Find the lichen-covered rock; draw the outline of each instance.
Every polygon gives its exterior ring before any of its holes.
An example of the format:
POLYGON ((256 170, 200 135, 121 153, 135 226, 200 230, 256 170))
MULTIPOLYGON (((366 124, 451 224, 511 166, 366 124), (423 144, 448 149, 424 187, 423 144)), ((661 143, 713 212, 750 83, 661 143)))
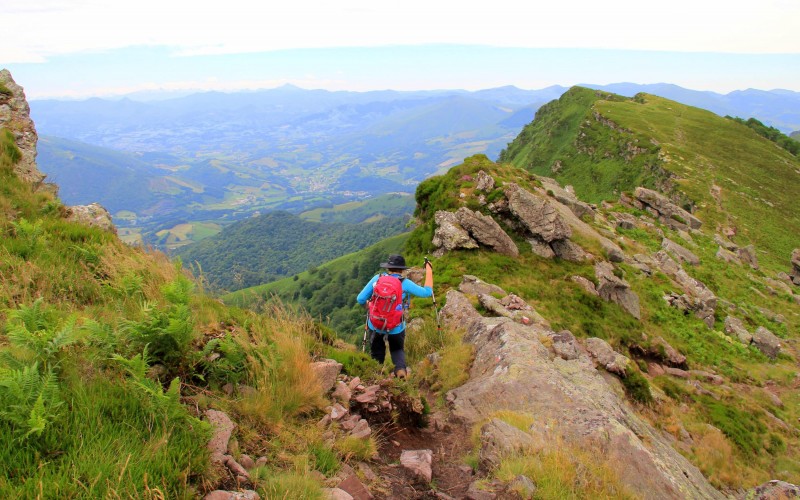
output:
POLYGON ((479 451, 479 469, 486 472, 491 471, 499 465, 504 457, 510 454, 525 452, 534 452, 535 442, 531 435, 497 418, 493 418, 481 427, 480 432, 481 447, 479 451))
POLYGON ((739 497, 742 500, 783 500, 800 497, 800 486, 783 481, 777 480, 772 480, 755 487, 739 497))
POLYGON ((595 266, 595 273, 598 283, 596 288, 599 296, 605 300, 617 303, 624 310, 637 319, 640 319, 640 308, 638 296, 630 289, 630 285, 624 280, 614 275, 614 270, 613 265, 607 262, 598 262, 595 266))
MULTIPOLYGON (((594 218, 595 212, 593 208, 588 204, 578 199, 573 192, 566 188, 562 188, 556 180, 549 177, 535 176, 542 184, 543 188, 550 194, 560 203, 566 206, 579 218, 594 218)), ((571 188, 571 186, 566 187, 571 188)))
POLYGON ((587 293, 591 295, 598 296, 598 293, 595 286, 593 282, 586 278, 582 276, 573 276, 569 279, 581 286, 587 293))
POLYGON ((23 180, 31 184, 37 189, 41 187, 46 176, 37 169, 35 160, 37 152, 36 148, 38 140, 38 136, 33 122, 30 117, 30 108, 24 93, 23 88, 16 83, 7 69, 1 69, 0 74, 0 82, 10 93, 0 93, 0 127, 9 130, 14 137, 15 143, 21 154, 19 161, 15 163, 13 168, 16 174, 23 180))
POLYGON ((206 420, 212 425, 213 434, 207 446, 212 456, 219 455, 226 455, 232 431, 235 429, 235 425, 227 415, 223 412, 215 410, 208 410, 205 412, 206 420))
POLYGON ((459 291, 465 294, 470 295, 488 294, 492 295, 497 294, 501 296, 507 295, 507 293, 500 287, 496 285, 487 283, 476 277, 471 275, 463 275, 462 280, 458 287, 459 291))
POLYGON ((481 191, 488 192, 492 191, 495 187, 495 181, 493 177, 483 170, 480 170, 476 175, 475 181, 476 181, 475 189, 481 191))
POLYGON ((318 380, 323 393, 326 393, 335 387, 337 377, 341 372, 343 365, 335 360, 329 359, 325 359, 323 360, 311 363, 311 368, 317 379, 318 380))
POLYGON ((519 251, 515 243, 493 218, 482 214, 478 212, 474 212, 465 207, 461 207, 455 212, 456 219, 460 226, 465 229, 474 240, 481 244, 490 248, 496 252, 505 255, 515 257, 519 255, 519 251))
POLYGON ((116 234, 116 227, 114 226, 112 216, 104 207, 97 203, 90 203, 92 204, 67 207, 67 220, 80 223, 92 227, 96 227, 116 234))
POLYGON ((465 249, 478 248, 478 244, 458 222, 454 212, 444 211, 437 211, 434 217, 437 226, 432 241, 433 246, 437 248, 433 255, 440 256, 446 252, 461 248, 465 249))
POLYGON ((445 327, 454 329, 467 328, 471 322, 481 318, 481 316, 472 305, 467 297, 460 292, 453 290, 448 290, 446 297, 446 304, 442 308, 440 312, 440 319, 445 327))
POLYGON ((506 188, 505 193, 508 200, 508 209, 533 235, 548 243, 557 240, 568 239, 572 233, 570 226, 550 201, 541 196, 535 195, 515 184, 511 183, 506 188))
POLYGON ((653 260, 656 266, 665 274, 674 280, 682 289, 686 293, 681 302, 685 305, 687 309, 692 311, 712 329, 714 325, 714 315, 717 303, 717 297, 704 283, 689 276, 687 272, 664 251, 662 250, 653 255, 653 260))
POLYGON ((636 187, 634 194, 635 198, 646 207, 653 209, 662 222, 671 227, 676 228, 685 225, 692 229, 699 229, 703 223, 689 212, 671 202, 668 198, 657 192, 643 187, 636 187))
POLYGON ((426 484, 430 483, 432 479, 432 464, 433 454, 431 450, 426 449, 424 450, 406 450, 402 451, 400 458, 401 465, 426 484))
POLYGON ((749 245, 745 247, 739 247, 736 253, 739 259, 743 262, 748 264, 752 269, 758 270, 759 266, 755 248, 753 245, 749 245))
POLYGON ((602 339, 593 337, 587 338, 584 342, 586 349, 594 360, 601 366, 608 371, 616 374, 622 377, 626 377, 630 359, 614 350, 607 342, 602 339))
POLYGON ((728 335, 737 339, 742 343, 748 345, 752 342, 753 337, 745 327, 741 319, 731 316, 727 316, 724 323, 724 332, 728 335))
POLYGON ((570 262, 582 262, 588 259, 588 255, 579 244, 567 239, 557 240, 551 242, 550 245, 556 256, 570 262))
POLYGON ((764 354, 773 359, 780 353, 781 347, 780 339, 774 335, 771 331, 760 325, 753 334, 753 344, 764 354))
POLYGON ((720 246, 715 256, 718 259, 728 263, 740 265, 741 262, 736 254, 720 246))
POLYGON ((553 422, 553 427, 547 432, 557 434, 547 442, 557 439, 589 446, 593 443, 604 451, 603 457, 625 485, 643 499, 724 498, 707 481, 698 469, 676 451, 661 433, 653 428, 624 401, 586 357, 567 361, 553 354, 540 340, 553 334, 540 327, 522 325, 505 318, 484 318, 472 322, 465 336, 465 341, 475 345, 475 358, 470 370, 470 379, 463 385, 447 394, 454 416, 470 424, 494 417, 499 409, 529 414, 536 422, 553 422))
POLYGON ((677 257, 681 261, 694 265, 700 265, 700 259, 693 253, 679 244, 667 238, 663 238, 662 243, 662 249, 663 249, 677 257))
POLYGON ((790 279, 795 285, 800 286, 800 247, 793 250, 791 257, 791 262, 792 270, 790 274, 790 279))

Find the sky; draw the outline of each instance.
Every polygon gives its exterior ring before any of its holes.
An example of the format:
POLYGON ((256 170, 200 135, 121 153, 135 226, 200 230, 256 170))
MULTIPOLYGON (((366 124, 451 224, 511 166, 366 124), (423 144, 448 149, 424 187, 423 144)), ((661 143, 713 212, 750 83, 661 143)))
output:
POLYGON ((288 83, 305 88, 366 91, 380 89, 411 90, 458 88, 472 90, 511 85, 526 89, 583 83, 673 83, 692 89, 722 92, 748 88, 800 90, 800 0, 766 0, 743 2, 727 0, 628 0, 549 2, 498 0, 477 3, 451 0, 290 0, 230 0, 211 2, 203 0, 0 0, 0 68, 8 68, 30 99, 119 95, 133 92, 165 90, 232 90, 272 88, 288 83))

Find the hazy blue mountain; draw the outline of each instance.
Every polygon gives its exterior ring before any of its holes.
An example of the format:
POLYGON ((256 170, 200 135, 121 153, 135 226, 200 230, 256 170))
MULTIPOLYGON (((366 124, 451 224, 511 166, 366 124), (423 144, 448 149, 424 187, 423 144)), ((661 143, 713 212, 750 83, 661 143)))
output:
MULTIPOLYGON (((167 99, 145 100, 131 98, 72 101, 44 100, 31 102, 32 116, 43 139, 40 156, 43 170, 62 186, 62 195, 68 203, 81 204, 99 201, 116 214, 125 210, 125 218, 116 221, 122 227, 133 227, 151 244, 161 240, 153 235, 172 226, 199 221, 223 224, 262 212, 280 209, 298 213, 322 205, 357 200, 393 192, 412 193, 419 182, 478 153, 493 158, 532 120, 538 107, 560 96, 566 87, 555 86, 533 91, 509 86, 472 92, 462 90, 357 92, 309 90, 287 85, 275 89, 232 93, 206 92, 167 99)), ((800 92, 744 90, 725 95, 686 89, 670 84, 644 85, 621 83, 594 87, 630 96, 643 91, 726 115, 754 118, 787 132, 800 129, 800 92)))

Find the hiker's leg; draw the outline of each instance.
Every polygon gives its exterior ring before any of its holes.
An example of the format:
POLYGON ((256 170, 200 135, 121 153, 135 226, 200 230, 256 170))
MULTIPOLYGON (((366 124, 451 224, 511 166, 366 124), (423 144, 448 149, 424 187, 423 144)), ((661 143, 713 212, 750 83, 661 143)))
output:
POLYGON ((405 331, 404 331, 397 334, 387 335, 389 343, 389 348, 392 361, 394 365, 394 369, 395 373, 400 370, 405 370, 407 369, 404 349, 405 331))
POLYGON ((383 364, 385 357, 386 348, 385 343, 384 335, 376 332, 372 332, 372 339, 370 347, 370 353, 372 358, 376 360, 379 364, 383 364))

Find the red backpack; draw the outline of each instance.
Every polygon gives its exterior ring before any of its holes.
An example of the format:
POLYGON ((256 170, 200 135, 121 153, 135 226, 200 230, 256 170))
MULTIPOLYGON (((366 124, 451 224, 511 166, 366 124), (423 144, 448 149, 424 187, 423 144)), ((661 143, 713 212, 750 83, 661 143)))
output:
POLYGON ((387 332, 399 325, 403 321, 404 309, 402 283, 402 279, 391 275, 381 275, 374 285, 372 297, 369 301, 368 311, 368 315, 370 322, 375 329, 380 331, 387 332))

